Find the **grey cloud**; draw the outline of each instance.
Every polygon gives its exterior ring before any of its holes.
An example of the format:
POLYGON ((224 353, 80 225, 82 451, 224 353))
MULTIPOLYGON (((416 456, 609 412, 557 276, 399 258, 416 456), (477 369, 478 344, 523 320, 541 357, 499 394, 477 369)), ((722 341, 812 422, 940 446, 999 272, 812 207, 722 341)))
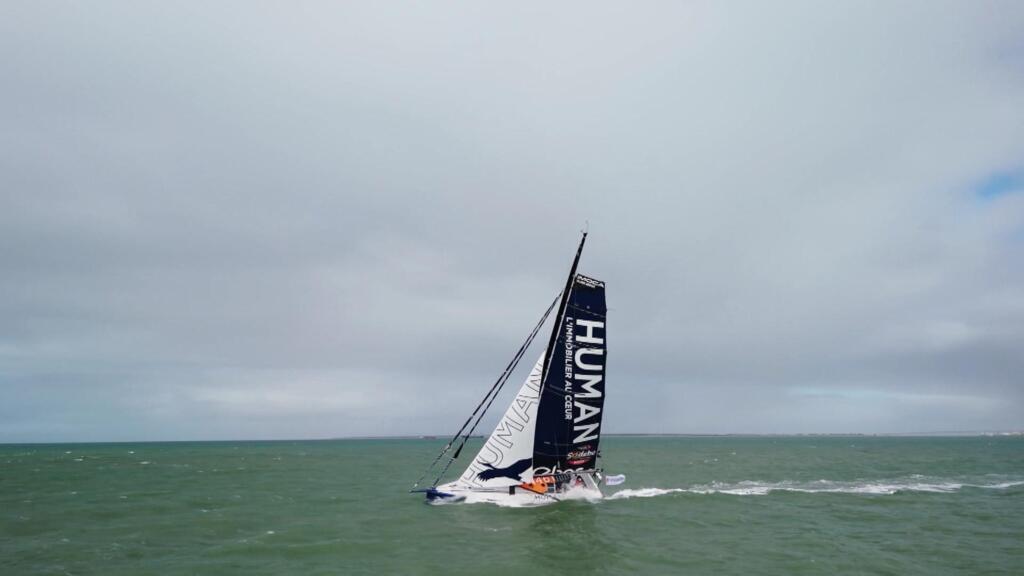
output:
POLYGON ((107 2, 100 5, 25 3, 4 6, 0 22, 0 390, 5 399, 0 440, 227 438, 445 432, 481 395, 559 288, 579 227, 592 225, 583 271, 608 281, 612 328, 607 428, 612 431, 805 432, 1020 428, 1024 407, 1018 351, 1024 341, 1024 193, 980 201, 971 188, 994 173, 1020 169, 1024 151, 1023 11, 1014 3, 718 5, 714 3, 428 6, 226 3, 210 7, 107 2))

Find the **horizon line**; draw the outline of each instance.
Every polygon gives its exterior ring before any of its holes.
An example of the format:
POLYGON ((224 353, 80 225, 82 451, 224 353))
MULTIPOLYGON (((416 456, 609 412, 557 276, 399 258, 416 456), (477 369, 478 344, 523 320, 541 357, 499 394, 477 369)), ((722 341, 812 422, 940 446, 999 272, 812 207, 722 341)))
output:
MULTIPOLYGON (((698 437, 702 438, 727 437, 980 437, 1003 436, 1024 436, 1024 428, 1014 430, 991 430, 987 431, 967 430, 896 432, 803 432, 767 433, 677 433, 644 432, 606 433, 603 437, 698 437)), ((276 438, 227 438, 168 440, 93 440, 0 442, 0 446, 94 444, 147 444, 170 443, 217 443, 230 442, 247 443, 270 442, 312 442, 362 440, 441 440, 448 438, 448 434, 407 434, 405 435, 363 435, 328 437, 276 438)), ((482 435, 474 434, 470 438, 486 438, 482 435)))

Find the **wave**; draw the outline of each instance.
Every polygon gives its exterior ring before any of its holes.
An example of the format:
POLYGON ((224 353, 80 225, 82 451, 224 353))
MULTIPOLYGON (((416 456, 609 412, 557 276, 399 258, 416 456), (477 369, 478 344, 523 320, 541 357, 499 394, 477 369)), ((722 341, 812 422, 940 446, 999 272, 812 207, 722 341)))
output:
POLYGON ((624 489, 609 495, 606 499, 610 500, 655 497, 674 493, 746 495, 765 495, 776 492, 866 494, 873 495, 889 495, 905 492, 951 493, 966 488, 993 489, 1001 490, 1024 485, 1024 480, 1015 480, 992 483, 988 482, 929 479, 917 476, 905 479, 866 481, 851 481, 847 482, 823 480, 808 482, 782 481, 778 482, 743 481, 734 483, 715 482, 708 484, 696 485, 686 488, 654 488, 624 489))

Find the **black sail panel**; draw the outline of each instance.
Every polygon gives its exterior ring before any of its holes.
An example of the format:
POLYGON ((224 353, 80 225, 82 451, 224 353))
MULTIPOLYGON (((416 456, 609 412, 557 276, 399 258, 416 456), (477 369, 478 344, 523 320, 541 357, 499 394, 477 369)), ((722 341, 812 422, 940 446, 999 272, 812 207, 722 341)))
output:
POLYGON ((598 451, 605 394, 606 336, 606 308, 604 283, 578 274, 574 278, 568 300, 561 318, 557 319, 558 334, 549 353, 550 361, 539 402, 534 445, 534 475, 595 468, 598 451))

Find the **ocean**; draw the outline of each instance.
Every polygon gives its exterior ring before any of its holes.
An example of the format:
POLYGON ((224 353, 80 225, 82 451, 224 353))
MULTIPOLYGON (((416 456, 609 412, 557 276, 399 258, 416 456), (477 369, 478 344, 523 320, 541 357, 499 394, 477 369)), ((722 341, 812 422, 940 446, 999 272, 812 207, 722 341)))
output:
POLYGON ((627 483, 606 489, 607 499, 597 502, 569 501, 536 508, 503 508, 484 504, 431 506, 407 490, 439 450, 444 441, 407 439, 309 441, 34 445, 0 445, 0 574, 249 574, 737 574, 782 575, 805 574, 1024 574, 1024 437, 612 437, 602 439, 602 464, 608 473, 626 473, 627 483))

